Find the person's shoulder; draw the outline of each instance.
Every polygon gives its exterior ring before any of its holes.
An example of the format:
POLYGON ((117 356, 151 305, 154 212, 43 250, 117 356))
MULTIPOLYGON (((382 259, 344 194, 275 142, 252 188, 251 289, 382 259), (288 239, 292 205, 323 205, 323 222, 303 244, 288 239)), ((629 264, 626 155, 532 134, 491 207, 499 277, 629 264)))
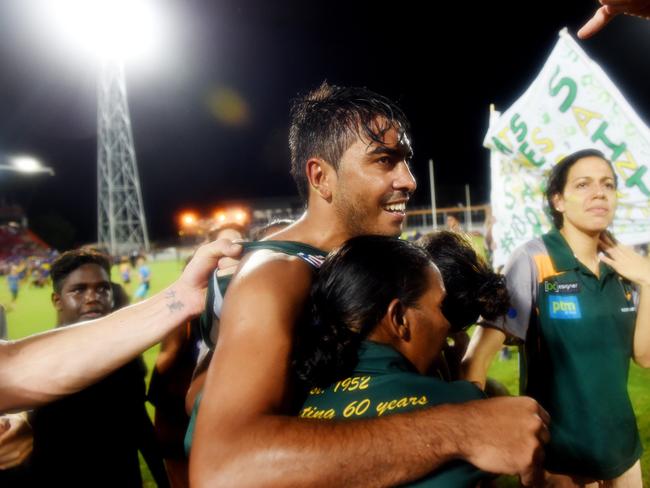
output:
POLYGON ((544 243, 541 237, 535 237, 516 248, 512 255, 511 259, 520 259, 525 257, 530 259, 534 256, 542 254, 548 254, 544 243))
POLYGON ((548 253, 543 241, 540 237, 536 237, 515 248, 515 249, 509 257, 504 270, 504 274, 515 269, 520 269, 523 267, 530 267, 538 256, 547 255, 548 253))
POLYGON ((267 249, 262 249, 251 252, 246 256, 233 276, 231 287, 254 286, 264 287, 267 292, 275 293, 279 292, 290 293, 295 290, 296 294, 309 287, 314 275, 313 268, 303 259, 295 255, 290 255, 280 251, 267 249))
POLYGON ((310 266, 298 255, 294 253, 289 253, 282 250, 270 248, 266 249, 253 249, 246 256, 242 263, 240 270, 248 269, 284 267, 288 269, 310 269, 310 266))

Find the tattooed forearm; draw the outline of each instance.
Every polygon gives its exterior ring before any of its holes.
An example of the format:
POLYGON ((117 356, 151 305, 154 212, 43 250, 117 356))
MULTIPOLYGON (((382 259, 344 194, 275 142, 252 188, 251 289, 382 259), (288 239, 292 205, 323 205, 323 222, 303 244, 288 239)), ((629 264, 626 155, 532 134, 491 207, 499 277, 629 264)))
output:
POLYGON ((176 299, 176 292, 172 289, 165 291, 164 297, 168 300, 167 307, 170 313, 184 309, 184 305, 181 301, 176 299))

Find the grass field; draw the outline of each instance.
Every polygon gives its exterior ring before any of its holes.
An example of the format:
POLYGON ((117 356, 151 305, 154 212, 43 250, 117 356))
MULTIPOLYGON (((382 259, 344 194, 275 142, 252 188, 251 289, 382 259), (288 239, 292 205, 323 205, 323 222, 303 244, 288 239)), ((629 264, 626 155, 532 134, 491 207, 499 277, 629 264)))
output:
MULTIPOLYGON (((43 289, 23 287, 16 304, 11 304, 6 278, 0 277, 0 302, 8 309, 7 318, 10 339, 16 339, 51 328, 55 322, 55 314, 50 302, 51 288, 43 289)), ((633 364, 630 373, 629 389, 637 417, 643 443, 646 447, 650 446, 650 380, 650 370, 643 370, 633 364)), ((168 261, 151 263, 152 277, 151 293, 156 293, 173 281, 179 274, 182 268, 182 262, 168 261)), ((505 384, 512 393, 517 391, 517 359, 516 351, 512 358, 506 361, 495 360, 490 371, 490 375, 505 384)), ((646 479, 643 487, 650 488, 650 452, 646 451, 642 459, 642 469, 646 479)), ((145 352, 144 357, 150 372, 153 366, 158 349, 157 346, 145 352)), ((146 467, 143 471, 145 478, 145 486, 155 486, 146 467)), ((517 486, 513 480, 504 480, 499 486, 517 486)), ((117 278, 117 273, 114 269, 112 277, 117 278)), ((129 292, 134 291, 135 286, 131 285, 129 292)), ((605 397, 601 401, 608 401, 605 397)))

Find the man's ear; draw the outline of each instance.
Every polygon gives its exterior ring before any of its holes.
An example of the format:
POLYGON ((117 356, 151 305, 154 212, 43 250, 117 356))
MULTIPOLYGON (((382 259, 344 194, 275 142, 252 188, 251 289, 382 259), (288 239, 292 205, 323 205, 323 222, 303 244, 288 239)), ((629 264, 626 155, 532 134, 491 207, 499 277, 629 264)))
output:
POLYGON ((391 329, 398 338, 403 341, 410 341, 410 327, 406 312, 406 309, 399 299, 395 298, 389 304, 387 311, 387 315, 391 329))
POLYGON ((306 164, 306 174, 310 187, 318 193, 320 197, 328 201, 331 201, 332 195, 332 190, 331 186, 335 175, 335 170, 331 165, 321 158, 310 158, 306 164))
POLYGON ((59 293, 55 292, 54 291, 51 295, 51 300, 54 307, 57 311, 61 311, 62 308, 61 303, 61 297, 59 293))

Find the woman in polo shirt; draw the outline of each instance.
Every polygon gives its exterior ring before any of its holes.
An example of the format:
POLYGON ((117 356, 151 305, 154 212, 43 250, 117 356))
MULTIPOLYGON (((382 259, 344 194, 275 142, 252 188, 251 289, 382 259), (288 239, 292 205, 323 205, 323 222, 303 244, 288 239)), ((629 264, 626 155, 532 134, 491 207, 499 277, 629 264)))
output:
POLYGON ((616 187, 617 179, 611 163, 598 150, 584 150, 569 155, 554 166, 547 186, 546 199, 555 226, 550 232, 527 243, 514 252, 504 271, 513 306, 501 320, 485 320, 473 338, 464 361, 465 378, 483 384, 487 369, 494 355, 507 338, 522 342, 521 392, 535 398, 551 415, 551 440, 546 449, 547 486, 591 486, 596 483, 617 487, 642 487, 639 459, 642 450, 635 418, 627 390, 630 357, 643 367, 650 367, 650 261, 617 242, 606 230, 614 218, 617 200, 616 187), (639 294, 635 303, 633 283, 639 294))
MULTIPOLYGON (((299 414, 303 418, 320 419, 378 417, 412 410, 443 403, 458 403, 483 398, 481 391, 473 384, 463 381, 448 383, 436 378, 424 376, 443 346, 450 330, 461 330, 476 320, 477 314, 452 328, 442 312, 458 317, 462 314, 456 307, 473 306, 476 295, 470 293, 459 297, 446 297, 440 273, 422 248, 391 237, 361 236, 350 240, 340 249, 327 257, 320 270, 312 290, 314 324, 299 328, 294 357, 294 371, 310 393, 299 414)), ((409 486, 446 487, 472 487, 487 474, 464 462, 454 461, 409 486)), ((449 274, 450 283, 458 279, 475 278, 477 291, 485 279, 475 253, 468 255, 457 253, 455 259, 467 261, 449 274)), ((484 301, 484 308, 502 313, 507 304, 505 286, 494 273, 488 274, 502 293, 497 296, 491 287, 483 287, 495 299, 484 301)))

